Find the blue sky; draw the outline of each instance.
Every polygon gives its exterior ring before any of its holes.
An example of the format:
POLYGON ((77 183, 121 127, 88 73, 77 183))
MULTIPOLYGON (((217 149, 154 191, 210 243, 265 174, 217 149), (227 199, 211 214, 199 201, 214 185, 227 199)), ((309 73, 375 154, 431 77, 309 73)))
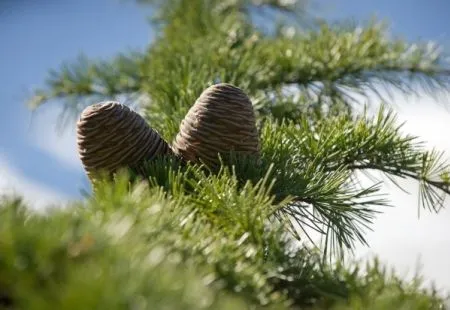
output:
POLYGON ((58 67, 62 62, 75 59, 82 52, 92 57, 107 58, 125 50, 134 48, 145 49, 151 37, 144 10, 139 9, 132 1, 96 0, 60 1, 32 1, 20 0, 0 2, 0 39, 2 43, 0 50, 0 67, 2 71, 0 78, 0 99, 2 111, 0 118, 0 153, 7 158, 9 163, 29 178, 48 186, 71 197, 79 195, 79 189, 86 186, 84 175, 77 167, 54 159, 52 154, 32 141, 36 127, 35 122, 43 121, 41 116, 45 111, 38 111, 37 116, 33 118, 24 103, 29 96, 33 88, 42 86, 49 69, 58 67))
MULTIPOLYGON (((61 135, 56 134, 55 126, 59 110, 54 106, 43 107, 33 118, 24 104, 32 89, 43 85, 48 69, 58 67, 62 62, 73 60, 82 52, 91 57, 107 58, 128 49, 144 49, 152 38, 152 34, 145 19, 149 12, 134 4, 132 0, 40 0, 1 0, 0 5, 0 105, 0 188, 26 194, 32 202, 58 201, 80 197, 80 188, 89 188, 75 150, 75 140, 72 127, 61 135)), ((405 196, 391 188, 387 188, 398 208, 383 215, 376 224, 375 231, 370 237, 373 251, 390 263, 405 271, 414 268, 417 256, 421 254, 425 275, 450 289, 450 268, 446 262, 450 260, 450 251, 442 252, 444 247, 450 248, 448 223, 450 219, 449 211, 438 216, 427 215, 418 220, 416 216, 416 195, 405 196)), ((320 0, 313 6, 316 13, 329 19, 342 18, 351 18, 357 21, 366 20, 375 15, 390 22, 393 34, 412 40, 435 40, 450 52, 450 2, 446 0, 396 0, 360 1, 354 0, 320 0)), ((407 102, 399 97, 399 111, 401 119, 407 121, 406 129, 422 137, 432 145, 450 151, 450 142, 438 134, 450 131, 450 113, 445 111, 429 98, 407 102)), ((360 250, 361 256, 370 254, 365 250, 360 250)))
POLYGON ((450 12, 450 2, 446 0, 387 0, 369 1, 347 0, 321 0, 314 6, 321 16, 331 19, 350 18, 357 20, 367 20, 374 16, 389 22, 393 33, 411 40, 432 40, 437 41, 444 45, 450 46, 450 21, 447 16, 450 12))

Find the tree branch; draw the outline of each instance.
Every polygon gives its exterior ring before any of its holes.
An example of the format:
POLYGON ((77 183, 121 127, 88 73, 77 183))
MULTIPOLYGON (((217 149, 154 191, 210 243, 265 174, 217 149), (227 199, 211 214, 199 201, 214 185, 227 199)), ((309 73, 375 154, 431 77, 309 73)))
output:
POLYGON ((49 77, 46 82, 47 88, 37 90, 29 102, 30 108, 36 108, 48 101, 55 100, 66 99, 71 103, 70 106, 85 104, 90 104, 99 101, 111 98, 118 95, 130 95, 139 91, 144 77, 142 72, 141 65, 145 56, 135 53, 128 55, 120 55, 109 62, 95 62, 82 55, 72 64, 63 64, 60 70, 53 70, 49 72, 49 77))

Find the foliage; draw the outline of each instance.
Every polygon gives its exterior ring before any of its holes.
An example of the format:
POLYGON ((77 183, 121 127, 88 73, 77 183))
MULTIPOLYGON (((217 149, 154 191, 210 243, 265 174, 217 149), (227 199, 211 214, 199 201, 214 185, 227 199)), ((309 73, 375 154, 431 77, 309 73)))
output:
MULTIPOLYGON (((418 287, 404 284, 396 277, 387 277, 377 264, 370 266, 366 275, 356 268, 346 269, 342 266, 330 267, 321 263, 319 254, 293 245, 279 225, 272 224, 269 229, 257 229, 227 221, 231 213, 202 208, 189 197, 168 198, 163 189, 140 182, 130 186, 127 176, 119 176, 113 184, 104 183, 96 197, 67 209, 52 209, 43 214, 28 211, 19 199, 4 199, 1 204, 0 285, 3 296, 0 305, 17 309, 49 309, 101 308, 116 309, 130 308, 141 309, 241 309, 250 307, 284 309, 294 306, 321 306, 343 308, 351 290, 350 305, 386 304, 386 300, 415 309, 422 309, 422 305, 437 307, 443 302, 438 296, 421 291, 418 287), (392 289, 398 293, 391 297, 392 289)), ((237 190, 237 186, 231 186, 226 178, 220 176, 209 178, 219 197, 225 195, 231 190, 241 195, 248 192, 256 192, 255 203, 247 198, 239 211, 264 222, 266 211, 264 207, 270 204, 270 198, 261 187, 248 185, 246 189, 237 190), (266 200, 266 205, 257 203, 266 200)))
POLYGON ((114 182, 103 180, 92 197, 67 209, 55 209, 42 214, 29 212, 18 199, 6 198, 1 202, 0 232, 0 304, 16 309, 77 308, 239 309, 252 308, 297 309, 442 309, 444 300, 433 290, 423 290, 419 280, 405 282, 383 269, 376 260, 365 267, 347 264, 343 253, 359 242, 366 243, 364 234, 377 214, 390 204, 388 196, 381 196, 379 182, 369 186, 359 183, 355 173, 377 171, 391 178, 411 178, 420 184, 420 206, 438 212, 449 190, 449 167, 443 153, 426 150, 418 138, 403 134, 392 111, 382 106, 376 116, 355 112, 356 96, 386 98, 382 93, 395 89, 408 93, 418 89, 432 93, 448 89, 450 71, 437 47, 429 44, 413 44, 389 38, 385 27, 375 22, 360 29, 322 23, 309 28, 300 25, 305 15, 305 3, 300 1, 190 0, 145 1, 140 2, 154 7, 153 29, 158 36, 145 52, 119 56, 109 61, 97 61, 82 57, 74 63, 51 72, 45 88, 38 90, 30 103, 35 108, 55 98, 77 113, 89 103, 126 96, 139 106, 147 121, 169 141, 176 135, 180 122, 204 88, 218 81, 233 83, 249 94, 256 110, 262 147, 260 158, 245 158, 232 153, 217 171, 162 158, 145 164, 148 178, 140 179, 131 170, 118 175, 114 182), (280 13, 288 17, 270 31, 265 30, 258 17, 262 14, 273 26, 280 13), (307 245, 307 241, 315 241, 314 234, 323 236, 323 244, 307 245))

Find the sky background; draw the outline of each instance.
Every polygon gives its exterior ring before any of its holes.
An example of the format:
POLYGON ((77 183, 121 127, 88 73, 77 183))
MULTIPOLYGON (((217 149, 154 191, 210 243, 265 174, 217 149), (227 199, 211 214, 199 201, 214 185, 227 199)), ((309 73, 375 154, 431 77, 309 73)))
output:
MULTIPOLYGON (((41 207, 47 204, 81 198, 81 190, 89 187, 76 152, 74 125, 59 134, 55 128, 60 110, 57 105, 45 106, 32 115, 25 105, 33 89, 43 85, 49 69, 58 67, 64 62, 74 60, 81 52, 91 57, 105 59, 127 50, 144 50, 153 37, 146 20, 150 10, 137 6, 132 0, 39 0, 0 0, 0 192, 24 194, 33 206, 41 207)), ((358 247, 357 258, 366 258, 375 253, 385 262, 407 277, 413 275, 418 263, 425 278, 436 283, 438 287, 450 291, 450 209, 446 209, 438 215, 422 212, 419 220, 417 216, 417 194, 406 195, 388 184, 384 188, 398 207, 390 209, 379 217, 368 237, 371 248, 358 247)), ((313 12, 330 20, 348 18, 357 21, 367 21, 374 15, 389 22, 391 32, 397 36, 416 41, 437 41, 445 50, 450 51, 450 0, 388 0, 368 1, 346 0, 318 0, 312 5, 313 12)), ((430 145, 450 153, 450 140, 444 136, 450 131, 450 111, 443 108, 443 102, 435 102, 432 98, 411 99, 398 96, 395 107, 399 114, 399 119, 406 122, 404 131, 421 136, 430 145)), ((418 192, 415 183, 407 183, 412 193, 418 192)))

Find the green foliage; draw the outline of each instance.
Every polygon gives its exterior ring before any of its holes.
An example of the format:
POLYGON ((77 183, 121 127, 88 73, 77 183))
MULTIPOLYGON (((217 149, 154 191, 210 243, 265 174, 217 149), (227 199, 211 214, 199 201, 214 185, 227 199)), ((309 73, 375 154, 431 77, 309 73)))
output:
POLYGON ((92 197, 69 208, 38 214, 27 210, 18 199, 2 199, 0 213, 0 307, 18 309, 91 309, 95 308, 126 309, 254 309, 262 307, 272 309, 443 309, 443 297, 432 290, 423 290, 419 280, 404 283, 394 274, 388 273, 375 261, 364 268, 343 264, 344 252, 353 249, 357 242, 367 243, 364 234, 377 214, 390 204, 388 197, 380 194, 379 182, 364 187, 356 178, 356 173, 377 171, 390 178, 411 178, 420 184, 420 206, 438 212, 449 192, 449 167, 443 153, 426 150, 417 138, 403 134, 392 112, 383 108, 374 117, 354 113, 355 95, 368 96, 383 87, 408 92, 419 89, 432 93, 449 88, 449 69, 437 47, 389 39, 385 27, 373 22, 362 28, 333 26, 322 23, 310 29, 299 26, 305 15, 304 1, 202 0, 139 1, 153 6, 155 13, 152 25, 157 37, 144 53, 121 55, 109 61, 95 61, 83 56, 76 62, 51 72, 45 88, 37 91, 30 104, 35 108, 55 98, 77 113, 86 105, 102 100, 125 97, 139 106, 147 121, 169 141, 176 135, 181 120, 203 90, 217 81, 233 83, 251 96, 257 116, 261 142, 261 157, 247 158, 231 153, 216 170, 161 158, 144 164, 139 170, 117 175, 114 180, 100 180, 92 197), (263 30, 254 15, 263 14, 273 27, 279 13, 289 17, 272 32, 263 30), (313 247, 305 243, 314 240, 313 233, 323 237, 324 242, 313 247))
MULTIPOLYGON (((244 305, 242 301, 205 285, 208 276, 207 269, 200 274, 201 267, 182 263, 180 256, 175 254, 166 256, 165 247, 155 240, 151 251, 147 251, 142 247, 145 235, 152 233, 136 225, 131 229, 132 224, 138 220, 135 215, 123 215, 123 210, 113 210, 112 201, 104 202, 96 212, 79 209, 68 211, 54 211, 46 216, 26 215, 20 202, 16 200, 2 202, 1 249, 2 255, 0 261, 1 270, 0 283, 2 294, 6 295, 0 306, 11 305, 13 309, 104 309, 146 309, 150 308, 165 309, 233 309, 240 308, 244 305), (102 212, 102 207, 108 207, 110 212, 107 216, 102 212)), ((158 212, 157 208, 168 207, 161 202, 144 199, 138 202, 130 200, 124 202, 123 208, 135 206, 137 202, 148 203, 143 213, 158 212)), ((163 221, 154 214, 153 218, 158 222, 163 221)), ((154 229, 164 229, 160 225, 154 229)))
MULTIPOLYGON (((95 197, 66 209, 54 209, 42 214, 27 211, 20 200, 4 199, 1 204, 0 285, 3 294, 0 305, 20 309, 46 309, 56 307, 60 309, 97 308, 122 309, 126 308, 149 309, 240 309, 258 307, 281 309, 315 306, 339 307, 370 303, 375 295, 381 305, 386 301, 379 296, 390 294, 394 289, 398 291, 393 297, 399 305, 409 305, 417 300, 420 310, 422 304, 435 309, 443 302, 439 297, 403 283, 397 277, 388 277, 377 265, 369 266, 366 276, 356 268, 349 269, 339 265, 332 268, 322 263, 318 254, 305 248, 300 248, 287 239, 281 226, 273 222, 261 231, 254 230, 268 218, 264 210, 255 210, 257 225, 234 225, 218 218, 230 220, 228 212, 216 212, 215 216, 210 216, 210 211, 187 197, 169 198, 163 189, 143 183, 129 184, 127 176, 118 176, 113 184, 105 182, 95 197)), ((256 191, 255 202, 271 201, 263 185, 255 186, 247 185, 240 191, 224 177, 205 177, 217 191, 217 196, 223 197, 231 190, 241 194, 256 191)), ((240 212, 249 214, 259 206, 246 199, 240 207, 240 212)), ((211 195, 207 188, 201 196, 205 199, 211 195)))
POLYGON ((345 116, 323 119, 313 124, 306 118, 301 118, 296 122, 267 122, 262 131, 262 158, 265 163, 274 163, 274 176, 276 180, 273 192, 280 197, 293 196, 293 203, 282 209, 307 233, 311 228, 327 236, 324 250, 327 251, 329 244, 335 252, 343 247, 352 248, 355 240, 366 243, 362 232, 380 210, 375 207, 389 205, 388 199, 379 195, 378 183, 368 187, 362 187, 353 176, 356 171, 377 170, 391 177, 411 178, 420 181, 422 195, 421 204, 437 212, 443 205, 445 195, 449 193, 448 182, 445 176, 448 169, 448 164, 440 153, 426 151, 416 137, 401 134, 401 126, 396 125, 395 118, 392 112, 385 113, 383 108, 375 118, 364 115, 355 118, 345 116), (313 212, 306 207, 312 204, 313 212))

